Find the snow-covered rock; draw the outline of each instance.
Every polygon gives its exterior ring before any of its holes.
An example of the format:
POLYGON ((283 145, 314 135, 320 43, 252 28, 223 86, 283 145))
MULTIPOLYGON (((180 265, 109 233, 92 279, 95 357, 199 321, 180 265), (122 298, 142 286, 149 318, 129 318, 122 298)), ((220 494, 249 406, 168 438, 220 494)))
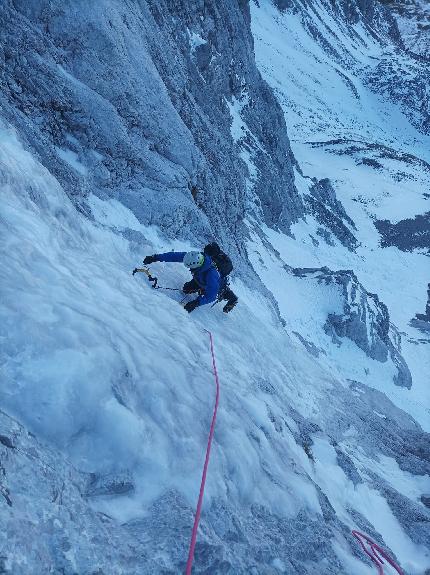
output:
POLYGON ((424 314, 418 312, 412 320, 411 319, 411 324, 419 329, 426 331, 430 331, 430 284, 428 284, 427 295, 427 300, 425 312, 424 314))
POLYGON ((310 193, 303 196, 309 213, 324 227, 317 231, 318 235, 322 236, 329 244, 331 241, 330 233, 351 251, 357 246, 357 241, 354 235, 355 224, 346 213, 344 207, 339 201, 329 179, 324 179, 314 183, 310 188, 310 193))
POLYGON ((400 33, 405 46, 412 52, 429 60, 430 48, 430 4, 425 0, 380 0, 381 3, 385 5, 391 10, 397 21, 400 33))
POLYGON ((92 509, 85 494, 88 476, 76 470, 60 452, 42 443, 15 420, 0 410, 0 491, 2 515, 2 529, 0 535, 0 566, 3 573, 101 573, 120 572, 132 575, 142 565, 146 565, 148 572, 157 572, 158 567, 137 540, 133 539, 118 522, 104 514, 92 509))
POLYGON ((408 367, 401 354, 401 338, 397 331, 394 338, 391 333, 390 320, 387 306, 379 300, 378 295, 370 293, 361 285, 353 271, 349 270, 332 271, 327 268, 314 269, 310 268, 295 268, 293 272, 296 276, 309 278, 329 286, 333 284, 339 288, 342 300, 341 313, 337 312, 329 313, 324 328, 327 334, 331 336, 335 345, 341 345, 341 339, 347 337, 353 341, 371 358, 384 363, 390 358, 397 368, 397 373, 394 377, 394 382, 398 385, 410 388, 412 384, 412 378, 408 367))
POLYGON ((278 103, 258 72, 253 56, 248 4, 211 2, 201 19, 199 2, 133 2, 131 6, 105 1, 97 11, 84 3, 67 5, 60 1, 5 2, 0 11, 0 21, 4 39, 2 105, 5 117, 25 135, 27 143, 37 152, 43 163, 59 180, 79 206, 90 191, 103 198, 114 197, 130 207, 142 222, 159 225, 170 236, 207 238, 214 233, 234 250, 243 233, 242 222, 247 203, 246 184, 250 168, 240 155, 242 145, 238 145, 231 132, 232 118, 227 104, 236 98, 244 101, 240 111, 249 133, 258 143, 249 160, 258 172, 252 194, 267 223, 278 225, 285 230, 304 211, 293 182, 292 159, 284 118, 278 103), (197 34, 203 41, 197 46, 190 41, 190 34, 197 34), (225 229, 234 230, 237 241, 230 241, 225 229), (199 57, 204 49, 206 58, 199 57))

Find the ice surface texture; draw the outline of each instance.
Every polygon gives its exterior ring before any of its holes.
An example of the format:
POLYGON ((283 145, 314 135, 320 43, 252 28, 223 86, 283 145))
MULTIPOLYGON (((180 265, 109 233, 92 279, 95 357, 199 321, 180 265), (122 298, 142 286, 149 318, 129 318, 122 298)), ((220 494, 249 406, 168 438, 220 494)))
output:
MULTIPOLYGON (((425 111, 392 91, 410 59, 403 51, 394 22, 375 2, 285 2, 282 13, 270 1, 248 2, 31 2, 5 1, 0 10, 2 75, 0 141, 1 217, 0 317, 2 382, 0 400, 0 565, 4 572, 22 575, 38 573, 93 574, 178 573, 184 569, 213 401, 211 363, 203 328, 214 332, 221 386, 221 402, 196 553, 195 573, 369 574, 373 572, 350 535, 352 527, 368 533, 412 575, 420 575, 429 568, 428 451, 428 340, 408 323, 425 301, 427 259, 416 249, 383 248, 373 221, 399 222, 425 212, 427 141, 395 104, 374 94, 366 77, 388 54, 400 54, 399 69, 379 80, 391 83, 387 95, 405 103, 417 129, 424 125, 425 111), (233 287, 241 302, 230 316, 206 307, 186 315, 172 293, 152 290, 143 276, 132 277, 130 272, 147 253, 197 248, 214 235, 235 259, 233 287), (413 385, 394 385, 399 372, 389 345, 405 357, 413 385), (327 282, 294 275, 293 268, 326 268, 327 282), (323 328, 334 317, 332 335, 323 328)), ((189 277, 183 266, 154 264, 154 272, 169 286, 180 286, 189 277)))

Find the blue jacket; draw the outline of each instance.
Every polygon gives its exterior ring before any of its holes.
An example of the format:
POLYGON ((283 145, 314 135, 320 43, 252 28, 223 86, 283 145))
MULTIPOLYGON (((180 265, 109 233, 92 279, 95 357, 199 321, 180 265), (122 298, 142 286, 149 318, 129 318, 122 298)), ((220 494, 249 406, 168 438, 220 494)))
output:
MULTIPOLYGON (((202 305, 214 302, 216 299, 221 286, 221 277, 219 273, 212 263, 212 259, 207 255, 205 255, 204 264, 195 270, 191 270, 193 278, 202 290, 203 294, 198 297, 199 305, 202 305)), ((169 253, 155 254, 159 262, 182 262, 186 252, 167 252, 169 253)))

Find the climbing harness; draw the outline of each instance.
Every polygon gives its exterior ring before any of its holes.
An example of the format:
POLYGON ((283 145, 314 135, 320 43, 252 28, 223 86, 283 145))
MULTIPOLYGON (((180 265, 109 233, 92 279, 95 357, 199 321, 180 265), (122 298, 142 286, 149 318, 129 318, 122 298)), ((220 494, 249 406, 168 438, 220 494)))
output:
POLYGON ((210 339, 210 347, 212 359, 212 364, 216 387, 216 395, 214 409, 210 428, 205 460, 203 470, 198 500, 190 545, 188 558, 186 566, 186 575, 191 575, 191 572, 198 529, 206 479, 211 447, 215 426, 216 419, 219 400, 219 382, 215 358, 212 332, 205 330, 208 334, 210 339))
POLYGON ((141 272, 146 274, 154 289, 161 289, 173 291, 182 291, 181 289, 162 286, 158 286, 158 278, 154 276, 152 276, 149 269, 145 267, 143 268, 135 268, 132 272, 133 277, 136 273, 141 272))
POLYGON ((378 575, 384 575, 383 567, 384 563, 383 558, 396 570, 399 575, 404 575, 401 569, 388 555, 382 548, 373 541, 366 535, 353 529, 352 535, 357 539, 365 553, 369 556, 371 560, 376 566, 378 570, 378 575), (370 547, 368 548, 366 547, 366 543, 370 547))

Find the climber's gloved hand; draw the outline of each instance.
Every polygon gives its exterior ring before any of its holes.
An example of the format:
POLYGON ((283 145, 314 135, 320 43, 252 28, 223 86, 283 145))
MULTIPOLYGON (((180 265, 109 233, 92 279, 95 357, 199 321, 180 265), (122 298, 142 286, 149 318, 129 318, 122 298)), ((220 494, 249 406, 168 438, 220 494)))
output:
POLYGON ((185 310, 189 313, 191 313, 195 308, 199 306, 198 298, 187 303, 184 307, 185 310))
POLYGON ((156 255, 148 255, 150 256, 146 256, 143 261, 144 264, 147 265, 151 264, 157 261, 158 261, 158 259, 156 255))

